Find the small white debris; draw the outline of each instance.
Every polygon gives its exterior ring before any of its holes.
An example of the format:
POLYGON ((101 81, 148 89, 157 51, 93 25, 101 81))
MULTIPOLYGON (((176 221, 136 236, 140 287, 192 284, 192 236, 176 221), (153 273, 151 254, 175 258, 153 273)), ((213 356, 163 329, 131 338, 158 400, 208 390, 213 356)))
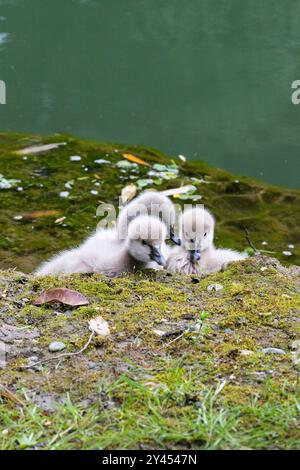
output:
POLYGON ((22 192, 23 191, 23 187, 17 187, 17 191, 22 192))
POLYGON ((89 321, 89 330, 92 331, 102 338, 104 338, 110 335, 110 331, 109 326, 107 321, 105 320, 100 316, 97 317, 90 320, 89 321))
POLYGON ((25 160, 28 160, 28 157, 26 156, 24 156, 23 159, 23 160, 27 161, 25 160))
POLYGON ((89 192, 93 195, 98 195, 98 191, 96 190, 92 190, 89 192))
POLYGON ((60 197, 63 198, 68 198, 70 193, 67 191, 61 191, 59 194, 60 197))
POLYGON ((286 246, 290 249, 294 249, 296 247, 292 244, 290 244, 286 246))
POLYGON ((241 350, 240 353, 242 356, 249 356, 254 354, 253 351, 249 350, 241 350))
POLYGON ((102 164, 111 163, 107 160, 103 159, 98 159, 93 161, 95 162, 93 163, 102 164))
POLYGON ((165 332, 161 330, 157 329, 153 329, 153 333, 157 336, 161 337, 165 335, 165 332))
POLYGON ((292 252, 288 251, 283 251, 282 254, 286 256, 292 256, 292 252))
POLYGON ((70 161, 74 162, 81 161, 81 156, 75 155, 74 156, 70 156, 70 161))
POLYGON ((262 241, 261 244, 265 246, 269 244, 268 243, 267 241, 262 241))
POLYGON ((178 157, 181 161, 186 162, 187 159, 186 158, 184 155, 178 155, 178 157))
POLYGON ((23 218, 23 216, 21 215, 17 215, 13 217, 15 221, 16 220, 22 220, 23 218))
POLYGON ((207 289, 208 292, 218 291, 223 289, 223 286, 220 284, 212 284, 208 286, 207 289))

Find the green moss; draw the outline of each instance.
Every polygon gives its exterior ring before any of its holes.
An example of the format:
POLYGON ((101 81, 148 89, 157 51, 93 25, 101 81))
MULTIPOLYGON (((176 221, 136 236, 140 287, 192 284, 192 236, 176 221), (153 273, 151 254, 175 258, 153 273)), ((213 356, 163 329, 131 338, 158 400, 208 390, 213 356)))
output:
MULTIPOLYGON (((123 187, 139 178, 146 178, 149 168, 140 165, 137 173, 122 173, 115 163, 122 159, 122 152, 134 154, 150 163, 170 163, 172 158, 156 150, 141 147, 83 141, 67 135, 57 135, 47 138, 14 134, 0 134, 0 172, 8 178, 20 179, 24 191, 20 192, 15 189, 1 190, 2 206, 0 217, 2 232, 0 239, 0 267, 5 268, 15 267, 29 273, 41 261, 60 250, 77 244, 97 226, 96 209, 100 202, 118 203, 118 197, 123 187), (15 150, 50 142, 66 142, 66 145, 45 153, 29 155, 25 161, 21 155, 16 154, 15 150), (55 210, 57 215, 32 219, 25 215, 37 211, 55 210), (60 191, 66 190, 65 184, 70 181, 74 182, 68 199, 59 198, 60 191), (81 155, 81 162, 70 162, 70 155, 81 155), (110 164, 98 164, 94 162, 98 159, 109 160, 110 164), (62 223, 54 223, 58 217, 67 217, 62 223), (98 197, 90 193, 91 189, 98 189, 98 197), (17 215, 24 215, 22 220, 13 219, 17 215)), ((201 162, 188 164, 178 161, 179 176, 154 187, 162 190, 191 183, 197 187, 197 193, 202 195, 202 201, 217 217, 217 245, 243 249, 249 246, 245 238, 244 226, 248 228, 252 240, 258 249, 266 248, 283 261, 300 264, 300 231, 299 227, 300 215, 300 191, 277 188, 246 177, 237 177, 201 162), (294 244, 293 254, 290 258, 281 253, 287 250, 287 244, 294 244), (268 241, 267 247, 260 244, 263 240, 268 241)), ((192 202, 176 200, 176 202, 192 202)))

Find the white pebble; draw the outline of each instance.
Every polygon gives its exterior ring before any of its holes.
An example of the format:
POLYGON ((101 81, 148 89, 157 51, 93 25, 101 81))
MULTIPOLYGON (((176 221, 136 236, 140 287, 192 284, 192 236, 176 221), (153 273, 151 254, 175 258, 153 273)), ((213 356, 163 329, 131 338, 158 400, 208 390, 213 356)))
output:
POLYGON ((261 244, 265 246, 269 244, 268 243, 267 241, 262 241, 261 244))
POLYGON ((296 247, 292 244, 290 244, 286 246, 290 249, 294 249, 296 247))
POLYGON ((21 215, 17 215, 13 217, 15 221, 16 220, 22 220, 23 218, 23 216, 21 215))
POLYGON ((288 251, 283 251, 282 254, 286 256, 292 256, 292 252, 288 251))
POLYGON ((23 192, 23 187, 17 187, 17 191, 21 192, 22 190, 23 192))
POLYGON ((92 190, 89 192, 93 195, 98 195, 98 191, 94 190, 92 190))
POLYGON ((98 159, 93 161, 95 162, 93 163, 102 164, 111 163, 107 160, 103 159, 98 159))
POLYGON ((61 191, 59 194, 60 197, 63 198, 68 198, 70 193, 67 191, 61 191))
POLYGON ((81 161, 81 156, 75 155, 70 157, 70 161, 77 162, 77 161, 81 161))

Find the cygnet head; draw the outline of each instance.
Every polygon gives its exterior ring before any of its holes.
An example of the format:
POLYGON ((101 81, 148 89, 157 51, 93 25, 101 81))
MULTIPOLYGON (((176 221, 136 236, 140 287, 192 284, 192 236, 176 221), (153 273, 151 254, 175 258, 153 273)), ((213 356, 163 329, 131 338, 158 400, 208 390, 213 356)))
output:
POLYGON ((137 217, 131 221, 128 227, 128 249, 131 256, 137 260, 146 263, 154 261, 163 267, 166 262, 162 254, 161 247, 165 243, 166 235, 166 227, 158 218, 145 215, 137 217))
POLYGON ((124 238, 124 234, 126 236, 128 224, 135 218, 140 215, 147 215, 158 218, 167 226, 168 236, 175 244, 180 245, 180 239, 175 236, 175 226, 176 218, 175 209, 170 199, 157 191, 145 191, 127 205, 121 212, 118 219, 118 227, 121 238, 124 238))
POLYGON ((215 220, 211 213, 207 210, 203 208, 192 208, 184 211, 180 223, 182 246, 188 253, 190 261, 194 263, 198 262, 201 258, 201 253, 213 245, 215 220))

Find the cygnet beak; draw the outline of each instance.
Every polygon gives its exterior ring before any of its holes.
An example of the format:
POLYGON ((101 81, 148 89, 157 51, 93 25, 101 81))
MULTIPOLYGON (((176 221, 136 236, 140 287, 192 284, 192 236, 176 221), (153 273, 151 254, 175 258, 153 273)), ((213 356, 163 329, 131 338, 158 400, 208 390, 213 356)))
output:
POLYGON ((172 226, 170 229, 170 240, 175 244, 179 246, 181 245, 181 240, 180 238, 175 236, 174 229, 172 226))
POLYGON ((189 252, 190 256, 190 260, 193 264, 200 260, 201 259, 201 255, 199 250, 190 250, 189 252))
POLYGON ((166 261, 163 256, 159 248, 151 246, 151 252, 150 256, 151 260, 155 261, 157 263, 162 266, 165 266, 166 262, 166 261))

